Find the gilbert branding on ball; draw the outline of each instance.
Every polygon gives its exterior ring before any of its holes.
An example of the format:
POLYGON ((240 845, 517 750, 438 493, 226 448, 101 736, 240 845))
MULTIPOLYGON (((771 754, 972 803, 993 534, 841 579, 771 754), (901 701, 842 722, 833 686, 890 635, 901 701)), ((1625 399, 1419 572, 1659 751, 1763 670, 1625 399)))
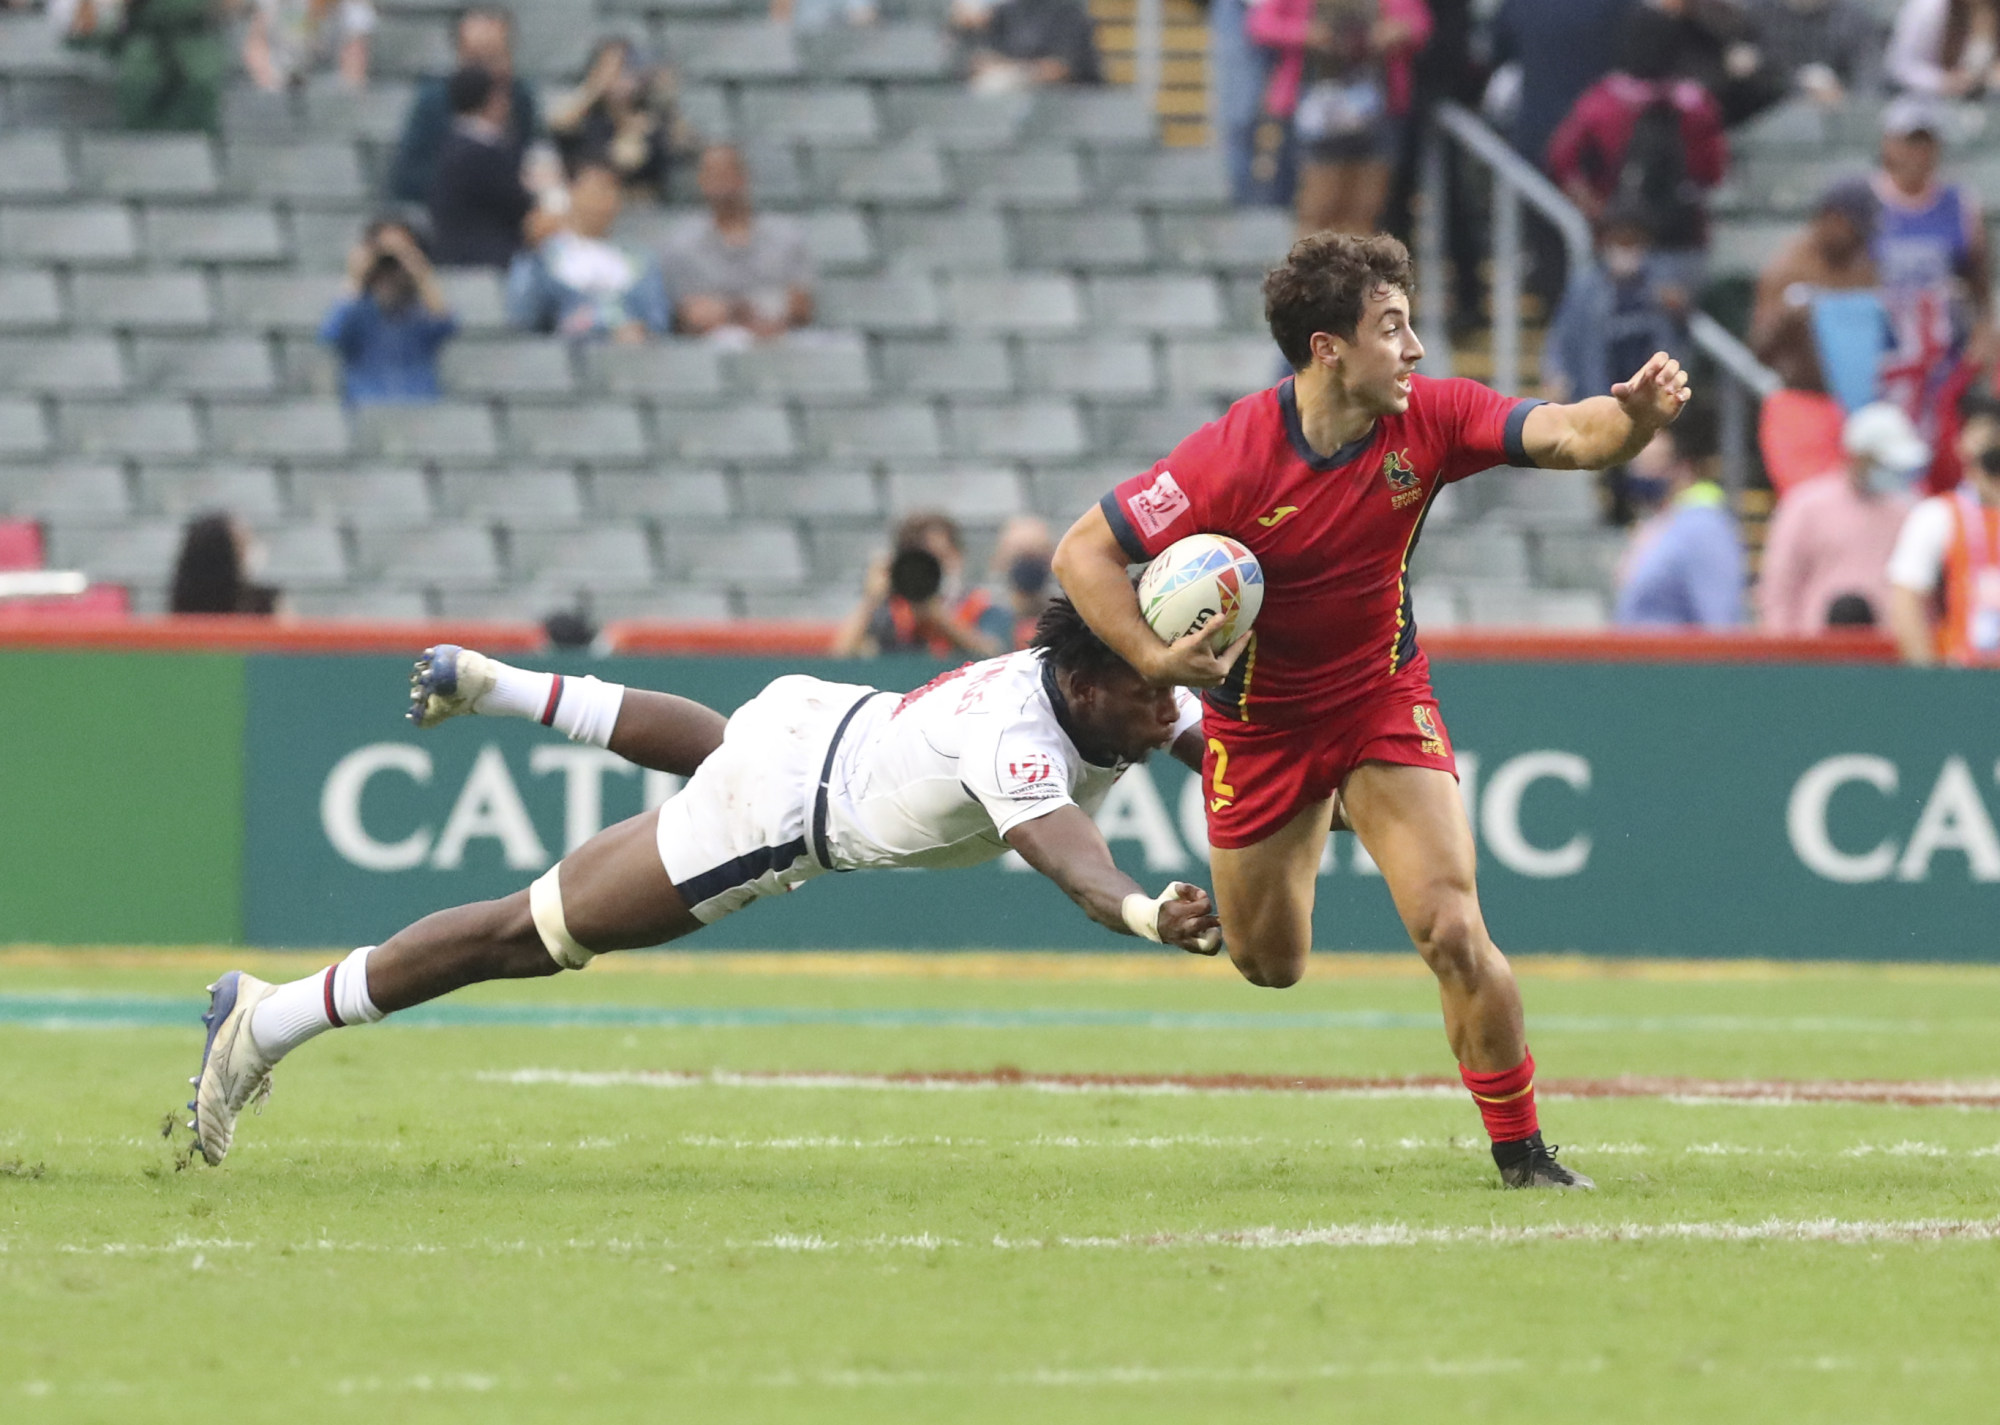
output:
POLYGON ((1250 629, 1261 607, 1264 591, 1263 573, 1257 559, 1244 545, 1222 535, 1202 533, 1179 540, 1151 561, 1140 582, 1137 593, 1143 615, 1155 632, 1170 643, 1198 629, 1212 628, 1211 646, 1220 651, 1250 629))

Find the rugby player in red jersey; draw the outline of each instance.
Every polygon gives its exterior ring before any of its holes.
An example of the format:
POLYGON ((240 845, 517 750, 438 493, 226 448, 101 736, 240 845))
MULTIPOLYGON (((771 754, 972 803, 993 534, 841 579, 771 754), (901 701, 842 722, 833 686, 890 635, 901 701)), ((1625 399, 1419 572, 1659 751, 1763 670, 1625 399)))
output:
POLYGON ((1310 948, 1317 870, 1335 816, 1354 830, 1381 870, 1402 921, 1439 982, 1447 1039, 1486 1124, 1503 1181, 1510 1187, 1592 1187, 1591 1181, 1558 1162, 1540 1135, 1521 1001, 1510 967, 1485 928, 1476 893, 1474 840, 1456 783, 1455 762, 1411 616, 1407 564, 1427 510, 1445 484, 1498 465, 1594 470, 1628 460, 1681 411, 1690 394, 1681 366, 1662 352, 1608 394, 1565 405, 1504 397, 1470 380, 1433 380, 1414 374, 1424 351, 1411 326, 1409 253, 1394 238, 1323 234, 1301 240, 1265 281, 1267 321, 1295 376, 1235 403, 1222 418, 1193 433, 1148 473, 1126 480, 1068 530, 1053 567, 1076 608, 1107 643, 1153 682, 1205 687, 1203 766, 1215 900, 1231 958, 1250 983, 1282 989, 1302 977, 1310 948), (1197 633, 1169 646, 1144 622, 1126 569, 1197 531, 1224 534, 1250 547, 1265 570, 1265 602, 1253 633, 1218 655, 1197 633))

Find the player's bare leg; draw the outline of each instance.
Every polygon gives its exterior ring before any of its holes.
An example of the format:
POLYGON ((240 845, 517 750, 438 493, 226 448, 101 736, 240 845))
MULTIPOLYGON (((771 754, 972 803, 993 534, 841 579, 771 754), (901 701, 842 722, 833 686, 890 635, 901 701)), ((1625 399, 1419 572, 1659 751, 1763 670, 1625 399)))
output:
POLYGON ((1345 814, 1381 871, 1406 930, 1438 980, 1448 1040, 1495 1144, 1495 1158, 1509 1186, 1591 1187, 1591 1181, 1555 1162, 1540 1136, 1533 1091, 1533 1061, 1527 1046, 1520 994, 1510 966, 1489 935, 1477 900, 1475 847, 1456 779, 1436 768, 1365 762, 1350 774, 1341 793, 1345 814))
POLYGON ((1336 806, 1333 798, 1301 811, 1289 824, 1264 840, 1244 848, 1211 847, 1211 876, 1218 915, 1226 928, 1225 939, 1232 961, 1247 981, 1260 987, 1287 988, 1303 977, 1311 948, 1313 911, 1319 865, 1336 806))
POLYGON ((236 1120, 244 1108, 268 1095, 270 1071, 286 1053, 329 1029, 370 1022, 477 982, 550 975, 564 968, 580 968, 596 953, 666 943, 701 927, 660 863, 656 809, 601 832, 565 859, 531 889, 494 901, 458 907, 426 917, 378 946, 361 948, 334 966, 292 983, 273 986, 234 970, 210 987, 209 1032, 193 1103, 198 1150, 209 1163, 220 1163, 231 1145, 236 1120))

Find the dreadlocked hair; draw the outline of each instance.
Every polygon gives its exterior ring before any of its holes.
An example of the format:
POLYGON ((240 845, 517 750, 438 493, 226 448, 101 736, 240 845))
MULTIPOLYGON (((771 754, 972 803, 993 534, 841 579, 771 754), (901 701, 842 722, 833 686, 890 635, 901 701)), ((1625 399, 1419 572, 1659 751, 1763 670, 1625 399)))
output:
POLYGON ((1066 596, 1057 596, 1044 609, 1038 619, 1030 647, 1044 651, 1052 667, 1095 681, 1117 673, 1130 671, 1130 665, 1094 632, 1066 596))

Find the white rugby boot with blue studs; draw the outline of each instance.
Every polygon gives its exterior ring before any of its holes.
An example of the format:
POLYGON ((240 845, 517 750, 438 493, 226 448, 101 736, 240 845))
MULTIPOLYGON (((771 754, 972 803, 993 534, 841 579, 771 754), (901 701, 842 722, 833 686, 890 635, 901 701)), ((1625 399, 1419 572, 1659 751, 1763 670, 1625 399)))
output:
POLYGON ((411 702, 405 716, 422 729, 433 727, 450 718, 475 712, 474 704, 494 687, 497 678, 492 660, 478 651, 451 644, 440 644, 425 650, 416 662, 410 680, 411 702))
POLYGON ((197 1150, 209 1165, 220 1165, 230 1148, 237 1119, 245 1108, 269 1098, 272 1063, 257 1047, 250 1026, 255 1009, 276 987, 242 971, 229 971, 208 988, 212 999, 203 1020, 208 1030, 200 1073, 190 1080, 197 1094, 188 1106, 196 1114, 189 1126, 195 1130, 197 1150))

